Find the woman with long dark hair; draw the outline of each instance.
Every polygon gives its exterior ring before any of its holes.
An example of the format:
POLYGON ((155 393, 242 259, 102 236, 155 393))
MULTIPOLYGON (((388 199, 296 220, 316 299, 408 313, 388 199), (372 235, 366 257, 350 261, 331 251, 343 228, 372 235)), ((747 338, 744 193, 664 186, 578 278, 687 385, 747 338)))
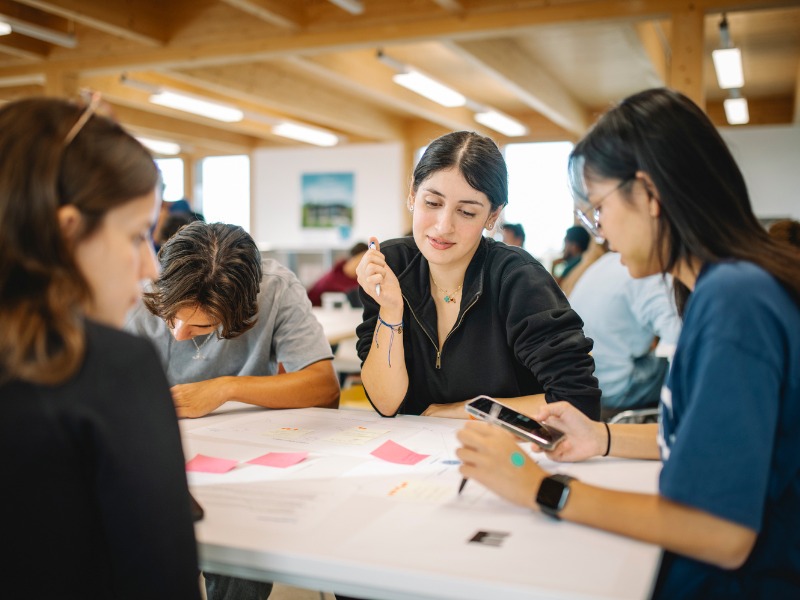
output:
POLYGON ((577 216, 594 235, 606 238, 634 277, 670 272, 684 323, 662 399, 660 425, 606 425, 591 422, 565 402, 547 405, 534 417, 568 434, 549 457, 566 462, 598 455, 662 459, 658 494, 652 496, 607 490, 546 472, 530 459, 518 468, 508 458, 519 448, 511 436, 484 423, 469 423, 459 434, 463 476, 476 479, 510 501, 568 520, 661 545, 666 550, 655 589, 656 598, 786 598, 800 595, 800 351, 800 255, 795 247, 772 240, 752 212, 744 179, 729 150, 706 115, 684 95, 659 88, 631 96, 604 115, 571 154, 570 166, 577 216))

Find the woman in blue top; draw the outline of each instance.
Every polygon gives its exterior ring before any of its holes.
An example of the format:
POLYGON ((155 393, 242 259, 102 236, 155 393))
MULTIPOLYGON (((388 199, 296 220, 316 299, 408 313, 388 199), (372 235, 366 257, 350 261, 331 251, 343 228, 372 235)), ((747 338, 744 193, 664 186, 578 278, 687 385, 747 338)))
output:
POLYGON ((771 240, 752 212, 743 176, 712 123, 692 101, 674 91, 659 89, 635 94, 607 113, 573 150, 569 160, 578 218, 596 235, 606 238, 635 278, 665 272, 674 275, 676 299, 684 321, 668 382, 662 394, 660 425, 606 425, 590 421, 565 402, 543 406, 534 417, 566 432, 566 439, 549 456, 557 460, 576 461, 599 455, 663 460, 658 496, 604 490, 560 475, 551 476, 529 459, 519 469, 508 458, 518 448, 512 436, 484 423, 469 423, 459 434, 463 476, 478 480, 508 500, 577 522, 663 546, 665 553, 654 594, 657 598, 800 598, 800 305, 800 256, 796 248, 771 240))

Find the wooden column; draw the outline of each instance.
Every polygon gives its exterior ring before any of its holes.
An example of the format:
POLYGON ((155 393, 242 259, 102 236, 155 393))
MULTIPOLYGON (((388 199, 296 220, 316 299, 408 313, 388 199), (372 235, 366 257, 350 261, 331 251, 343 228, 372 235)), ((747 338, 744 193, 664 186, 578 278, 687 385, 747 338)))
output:
POLYGON ((698 104, 701 108, 705 108, 705 95, 703 85, 703 58, 704 46, 703 42, 704 20, 704 14, 700 7, 694 2, 687 2, 684 9, 676 11, 672 14, 672 51, 668 85, 681 92, 698 104))

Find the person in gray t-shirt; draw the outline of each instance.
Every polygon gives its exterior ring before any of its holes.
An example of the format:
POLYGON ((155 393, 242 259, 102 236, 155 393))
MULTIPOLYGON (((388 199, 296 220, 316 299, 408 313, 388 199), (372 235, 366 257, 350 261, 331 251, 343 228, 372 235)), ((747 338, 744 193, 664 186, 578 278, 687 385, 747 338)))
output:
POLYGON ((321 326, 312 313, 305 289, 293 273, 272 259, 263 262, 254 240, 239 226, 198 221, 185 226, 163 246, 159 254, 161 274, 144 295, 143 302, 131 313, 125 329, 149 338, 157 348, 169 380, 176 409, 179 417, 199 417, 211 412, 227 401, 234 400, 268 408, 337 407, 339 397, 339 385, 332 363, 332 353, 321 326))
MULTIPOLYGON (((202 417, 231 399, 267 408, 338 407, 339 385, 332 363, 332 352, 319 323, 313 315, 306 290, 293 273, 273 260, 263 261, 252 237, 239 226, 196 221, 183 227, 163 245, 159 253, 161 272, 132 313, 125 327, 130 331, 150 338, 156 347, 167 375, 177 413, 181 417, 202 417)), ((264 600, 272 590, 272 582, 255 581, 205 572, 206 596, 209 600, 264 600)))

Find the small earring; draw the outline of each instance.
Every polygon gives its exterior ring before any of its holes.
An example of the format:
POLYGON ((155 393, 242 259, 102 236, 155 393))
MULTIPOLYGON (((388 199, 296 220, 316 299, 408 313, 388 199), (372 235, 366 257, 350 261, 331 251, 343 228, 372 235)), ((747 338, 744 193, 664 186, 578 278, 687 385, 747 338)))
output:
POLYGON ((414 211, 414 206, 412 205, 408 207, 409 212, 413 213, 414 211))
POLYGON ((492 230, 494 227, 494 222, 491 222, 487 224, 487 228, 488 230, 492 230))

